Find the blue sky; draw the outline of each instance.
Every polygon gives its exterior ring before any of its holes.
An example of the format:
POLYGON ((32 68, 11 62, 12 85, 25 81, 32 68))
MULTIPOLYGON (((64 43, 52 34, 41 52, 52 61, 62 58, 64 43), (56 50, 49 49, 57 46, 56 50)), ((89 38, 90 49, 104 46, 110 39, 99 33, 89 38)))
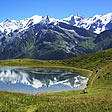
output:
POLYGON ((48 15, 54 18, 58 18, 59 19, 67 17, 73 14, 75 15, 79 14, 85 17, 90 17, 97 14, 105 14, 111 12, 112 12, 112 0, 0 0, 0 21, 2 21, 8 18, 8 19, 12 19, 19 20, 30 17, 37 14, 37 15, 44 16, 48 15))

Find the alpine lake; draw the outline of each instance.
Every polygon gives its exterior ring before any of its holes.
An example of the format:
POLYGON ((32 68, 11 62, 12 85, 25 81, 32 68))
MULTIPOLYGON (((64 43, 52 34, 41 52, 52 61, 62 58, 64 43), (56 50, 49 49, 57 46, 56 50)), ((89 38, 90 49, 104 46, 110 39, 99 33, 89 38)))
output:
POLYGON ((88 80, 88 78, 73 73, 65 70, 60 69, 48 68, 36 68, 18 67, 0 67, 0 91, 4 91, 13 92, 29 94, 38 95, 39 93, 46 92, 56 92, 61 91, 74 90, 78 90, 82 89, 86 87, 86 84, 88 80))

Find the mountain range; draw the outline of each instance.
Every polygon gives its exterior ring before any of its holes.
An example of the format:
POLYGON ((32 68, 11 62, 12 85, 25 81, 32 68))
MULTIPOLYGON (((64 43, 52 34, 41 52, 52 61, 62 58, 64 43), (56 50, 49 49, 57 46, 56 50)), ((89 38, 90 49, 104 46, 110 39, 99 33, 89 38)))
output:
POLYGON ((94 52, 101 50, 110 48, 112 47, 111 43, 112 39, 112 30, 111 32, 112 26, 112 13, 109 13, 105 15, 97 15, 90 18, 85 18, 79 15, 75 16, 73 15, 67 18, 61 19, 62 20, 52 18, 49 16, 44 17, 36 15, 30 18, 25 19, 19 21, 6 19, 6 20, 0 23, 0 59, 5 59, 26 58, 32 58, 46 60, 56 60, 75 57, 76 56, 82 55, 94 52))
POLYGON ((75 16, 73 15, 67 18, 63 19, 65 21, 69 22, 71 24, 80 28, 85 28, 83 29, 89 30, 95 33, 99 34, 104 31, 107 30, 108 30, 112 29, 112 13, 109 13, 105 15, 96 15, 92 17, 88 18, 85 18, 79 15, 75 16))

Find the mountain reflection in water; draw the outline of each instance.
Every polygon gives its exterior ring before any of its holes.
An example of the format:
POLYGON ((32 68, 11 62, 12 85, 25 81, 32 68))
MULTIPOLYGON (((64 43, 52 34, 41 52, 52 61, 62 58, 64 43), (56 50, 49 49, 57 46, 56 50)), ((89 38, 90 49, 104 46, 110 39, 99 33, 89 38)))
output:
POLYGON ((67 71, 58 69, 44 68, 39 68, 33 69, 29 68, 17 67, 0 67, 0 90, 4 91, 17 92, 24 93, 35 94, 39 92, 53 92, 57 91, 72 90, 76 90, 84 88, 88 79, 84 77, 77 75, 67 71))

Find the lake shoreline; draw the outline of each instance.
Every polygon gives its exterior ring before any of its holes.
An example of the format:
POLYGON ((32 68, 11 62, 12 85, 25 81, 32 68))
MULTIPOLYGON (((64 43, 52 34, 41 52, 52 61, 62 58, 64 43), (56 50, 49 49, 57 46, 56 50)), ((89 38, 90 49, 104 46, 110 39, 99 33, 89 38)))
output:
MULTIPOLYGON (((86 81, 82 82, 82 84, 78 86, 77 84, 77 87, 74 87, 70 89, 64 90, 60 88, 60 90, 55 90, 45 91, 41 92, 43 91, 39 91, 39 93, 37 92, 36 94, 32 93, 23 93, 22 91, 23 94, 31 94, 36 95, 41 93, 54 92, 59 92, 68 91, 77 90, 81 90, 85 88, 86 88, 86 86, 88 79, 83 79, 86 81), (84 86, 81 86, 82 85, 84 86)), ((14 73, 12 70, 18 69, 22 69, 26 70, 31 69, 32 71, 32 68, 30 67, 22 67, 16 66, 10 67, 12 66, 8 67, 10 66, 6 67, 5 65, 5 67, 1 67, 0 70, 3 70, 1 69, 5 70, 5 73, 7 68, 8 70, 9 68, 8 72, 9 72, 8 75, 9 73, 10 75, 9 69, 10 70, 12 71, 10 72, 14 73)), ((37 67, 34 69, 45 69, 48 70, 49 69, 54 69, 53 70, 53 71, 56 70, 56 71, 60 69, 58 68, 62 68, 60 70, 62 69, 63 71, 68 70, 68 69, 65 68, 67 67, 63 67, 55 66, 57 67, 48 68, 47 66, 48 69, 47 69, 46 68, 47 67, 40 67, 39 68, 37 67)), ((73 73, 75 72, 71 71, 72 69, 71 70, 69 66, 69 71, 68 73, 72 74, 70 73, 74 72, 73 73)), ((76 77, 82 78, 81 81, 83 78, 83 76, 79 76, 79 75, 76 77)), ((46 77, 47 73, 46 75, 43 76, 46 77)), ((17 92, 17 93, 21 93, 21 92, 17 92)), ((56 77, 58 76, 56 75, 55 75, 56 77)), ((76 80, 75 78, 74 82, 76 80)), ((14 74, 13 76, 15 77, 14 74)), ((72 75, 68 75, 71 76, 72 76, 72 75)), ((5 90, 0 90, 3 91, 5 90)), ((14 92, 16 91, 11 91, 14 92)), ((6 73, 4 74, 6 75, 6 73)), ((10 80, 9 78, 8 80, 10 80)), ((7 91, 6 89, 5 91, 7 91)), ((9 92, 11 92, 10 90, 9 92)), ((72 79, 73 81, 73 78, 72 79)))

